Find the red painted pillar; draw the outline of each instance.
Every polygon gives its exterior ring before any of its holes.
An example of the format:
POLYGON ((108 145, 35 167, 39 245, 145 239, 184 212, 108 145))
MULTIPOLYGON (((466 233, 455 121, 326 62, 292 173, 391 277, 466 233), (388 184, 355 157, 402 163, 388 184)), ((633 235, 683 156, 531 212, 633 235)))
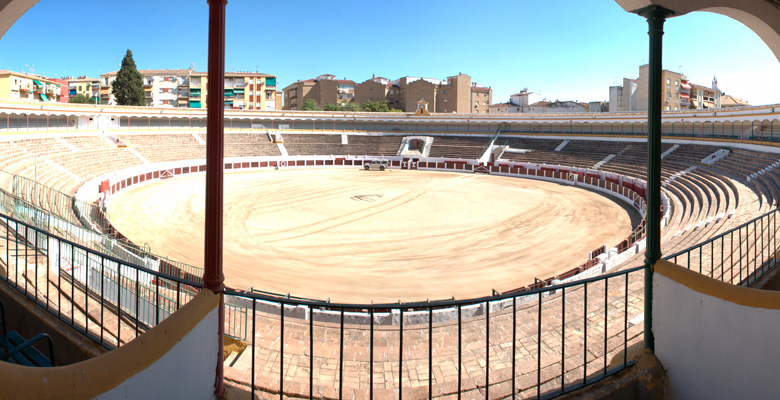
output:
POLYGON ((218 398, 223 398, 225 391, 223 379, 224 375, 222 357, 224 326, 224 278, 222 262, 223 246, 223 180, 224 158, 224 106, 225 20, 227 0, 208 0, 209 9, 208 70, 208 80, 207 91, 213 95, 208 96, 207 103, 206 194, 205 205, 205 230, 204 289, 209 289, 220 295, 218 326, 219 346, 215 385, 215 393, 218 398))

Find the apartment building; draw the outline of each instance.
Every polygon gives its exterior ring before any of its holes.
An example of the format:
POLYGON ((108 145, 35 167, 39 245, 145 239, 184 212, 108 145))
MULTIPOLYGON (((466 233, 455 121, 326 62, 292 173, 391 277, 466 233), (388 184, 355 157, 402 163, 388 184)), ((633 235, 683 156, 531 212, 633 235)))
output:
POLYGON ((67 79, 57 78, 46 78, 56 84, 54 85, 59 85, 59 94, 58 101, 61 103, 69 103, 69 83, 67 79))
MULTIPOLYGON (((177 69, 154 70, 139 70, 143 78, 143 84, 147 106, 154 107, 174 107, 205 108, 207 96, 207 72, 199 72, 189 69, 177 69)), ((276 89, 276 77, 272 75, 253 72, 225 72, 224 105, 226 109, 275 110, 280 108, 277 101, 278 93, 276 89)), ((115 79, 118 71, 114 71, 106 74, 102 74, 100 80, 100 92, 101 102, 107 102, 115 104, 111 91, 111 85, 115 79)))
MULTIPOLYGON (((385 101, 388 101, 391 108, 396 108, 406 112, 416 112, 418 101, 423 100, 428 103, 428 110, 433 113, 488 113, 492 100, 492 88, 474 83, 469 75, 461 73, 443 80, 408 76, 387 82, 385 101)), ((366 93, 362 86, 377 87, 370 81, 359 84, 355 91, 359 94, 366 93)), ((356 101, 361 102, 366 100, 360 96, 356 96, 356 101)))
POLYGON ((315 101, 319 107, 324 107, 327 103, 339 104, 345 102, 351 102, 355 96, 356 86, 354 81, 345 79, 340 80, 336 79, 334 75, 324 74, 313 79, 299 80, 284 88, 284 102, 283 109, 288 110, 299 110, 307 99, 311 99, 315 101))
POLYGON ((489 109, 489 113, 507 114, 524 113, 530 113, 530 105, 539 102, 543 100, 542 96, 533 92, 529 92, 527 88, 525 88, 518 93, 511 95, 509 101, 509 102, 490 105, 489 109))
POLYGON ((5 70, 0 70, 0 98, 16 100, 23 100, 47 102, 60 102, 61 85, 51 80, 35 75, 5 70))
MULTIPOLYGON (((678 72, 662 70, 662 90, 661 95, 663 111, 671 111, 689 109, 698 109, 721 108, 721 101, 722 93, 717 85, 717 79, 713 79, 711 87, 693 83, 684 75, 678 72)), ((640 65, 639 77, 635 79, 624 79, 622 86, 610 86, 609 108, 610 112, 648 111, 648 95, 649 65, 640 65)))
POLYGON ((63 79, 67 81, 68 93, 69 98, 80 94, 95 99, 97 103, 101 103, 100 86, 100 79, 96 78, 90 78, 86 76, 80 76, 74 80, 72 77, 63 77, 63 79))
POLYGON ((609 112, 627 112, 636 110, 637 88, 637 80, 635 79, 624 78, 622 85, 611 86, 609 89, 609 112))
POLYGON ((429 112, 450 113, 487 113, 492 100, 492 89, 472 82, 471 77, 465 74, 459 74, 443 80, 428 78, 406 76, 395 80, 374 76, 370 79, 358 84, 351 80, 337 80, 334 75, 322 75, 314 79, 300 80, 284 88, 284 110, 298 110, 306 99, 313 99, 321 108, 328 103, 338 104, 353 101, 358 103, 387 101, 389 106, 407 112, 416 112, 418 101, 423 100, 429 103, 429 112))

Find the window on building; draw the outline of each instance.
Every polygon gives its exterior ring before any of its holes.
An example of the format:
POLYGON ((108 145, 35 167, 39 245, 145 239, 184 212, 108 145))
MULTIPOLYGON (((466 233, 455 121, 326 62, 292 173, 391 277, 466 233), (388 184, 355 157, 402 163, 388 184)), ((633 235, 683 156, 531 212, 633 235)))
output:
POLYGON ((674 109, 675 111, 679 110, 679 109, 676 105, 674 109))
POLYGON ((273 96, 273 91, 266 91, 266 100, 271 100, 273 96))
POLYGON ((669 107, 668 105, 666 108, 667 111, 670 111, 671 109, 670 105, 669 107))
POLYGON ((667 78, 667 85, 670 85, 671 83, 671 79, 669 78, 667 78))
POLYGON ((443 94, 447 95, 445 94, 447 94, 447 90, 445 90, 447 89, 443 90, 443 94))
POLYGON ((674 82, 676 87, 679 86, 679 81, 678 80, 674 80, 676 81, 674 82))
POLYGON ((446 99, 444 99, 443 102, 446 103, 449 101, 446 99))

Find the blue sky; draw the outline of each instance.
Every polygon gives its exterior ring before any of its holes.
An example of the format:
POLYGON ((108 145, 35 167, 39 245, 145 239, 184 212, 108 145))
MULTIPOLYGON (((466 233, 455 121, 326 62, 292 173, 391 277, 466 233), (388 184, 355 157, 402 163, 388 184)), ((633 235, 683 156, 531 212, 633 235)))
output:
MULTIPOLYGON (((608 100, 608 86, 621 82, 623 77, 637 78, 639 65, 648 62, 647 25, 643 18, 623 11, 613 0, 526 0, 460 1, 408 1, 376 2, 345 0, 339 2, 230 0, 227 9, 227 40, 226 63, 228 70, 258 71, 277 75, 280 88, 293 82, 327 73, 361 82, 375 74, 393 79, 408 75, 442 79, 460 72, 470 74, 475 82, 493 87, 493 102, 505 102, 511 94, 525 87, 548 98, 585 101, 608 100)), ((197 70, 207 70, 207 0, 134 1, 130 2, 87 0, 79 1, 41 0, 0 39, 0 68, 15 70, 34 68, 35 73, 48 76, 79 75, 94 76, 117 69, 126 49, 131 49, 139 69, 188 68, 192 62, 197 70)), ((723 91, 756 104, 780 103, 780 64, 765 44, 752 31, 732 19, 711 13, 695 13, 666 21, 664 68, 685 73, 693 82, 709 85, 715 74, 723 91)))

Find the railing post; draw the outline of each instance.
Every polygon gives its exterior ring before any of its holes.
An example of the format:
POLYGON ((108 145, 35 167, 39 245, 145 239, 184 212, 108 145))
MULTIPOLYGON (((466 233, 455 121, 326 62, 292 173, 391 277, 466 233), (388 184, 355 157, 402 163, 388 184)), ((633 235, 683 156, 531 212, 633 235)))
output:
POLYGON ((649 66, 648 99, 648 159, 646 196, 647 200, 647 244, 645 256, 644 310, 645 314, 644 323, 644 344, 646 349, 654 352, 654 339, 652 331, 652 302, 653 266, 656 261, 661 258, 661 176, 662 80, 662 53, 663 27, 666 17, 672 14, 670 10, 657 6, 650 6, 635 12, 647 19, 649 30, 649 66))
POLYGON ((224 397, 225 391, 223 379, 224 371, 222 356, 224 329, 224 277, 222 265, 223 221, 223 171, 224 149, 224 79, 225 41, 225 19, 227 0, 208 0, 209 11, 208 68, 207 132, 205 222, 204 289, 209 289, 220 295, 218 325, 219 348, 215 382, 215 395, 219 398, 224 397))

